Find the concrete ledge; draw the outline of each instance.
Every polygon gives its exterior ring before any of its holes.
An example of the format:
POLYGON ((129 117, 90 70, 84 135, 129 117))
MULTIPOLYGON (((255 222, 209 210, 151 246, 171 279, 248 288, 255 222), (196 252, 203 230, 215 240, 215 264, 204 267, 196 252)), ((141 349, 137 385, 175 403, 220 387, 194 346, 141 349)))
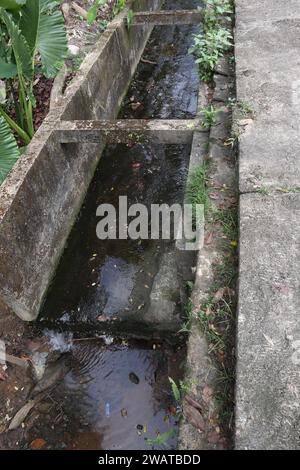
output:
POLYGON ((299 298, 300 286, 299 282, 300 262, 300 194, 288 194, 269 197, 260 195, 250 194, 241 196, 240 205, 240 258, 237 357, 236 422, 236 449, 299 449, 299 433, 300 411, 299 404, 300 382, 300 326, 299 317, 300 305, 299 298))
MULTIPOLYGON (((151 26, 134 26, 128 31, 124 21, 128 12, 127 7, 111 24, 96 44, 94 49, 85 59, 73 83, 68 88, 64 101, 51 111, 44 123, 36 134, 25 155, 21 158, 0 188, 0 299, 23 320, 34 320, 37 316, 45 294, 54 273, 65 244, 101 155, 105 144, 72 144, 62 149, 53 132, 58 119, 115 119, 121 103, 152 29, 151 26)), ((152 10, 159 8, 160 0, 136 0, 132 5, 134 10, 152 10)))
POLYGON ((203 12, 199 10, 169 10, 171 11, 164 10, 166 11, 152 12, 135 12, 133 20, 133 25, 141 24, 164 25, 194 24, 199 25, 203 19, 203 12))
POLYGON ((55 128, 55 134, 60 143, 65 143, 80 142, 99 143, 103 142, 110 143, 126 143, 145 139, 149 139, 154 142, 168 144, 190 144, 192 140, 194 130, 201 132, 208 132, 201 127, 200 120, 189 119, 183 120, 174 119, 166 120, 156 120, 142 119, 138 120, 132 119, 122 119, 124 120, 74 121, 63 121, 55 128))

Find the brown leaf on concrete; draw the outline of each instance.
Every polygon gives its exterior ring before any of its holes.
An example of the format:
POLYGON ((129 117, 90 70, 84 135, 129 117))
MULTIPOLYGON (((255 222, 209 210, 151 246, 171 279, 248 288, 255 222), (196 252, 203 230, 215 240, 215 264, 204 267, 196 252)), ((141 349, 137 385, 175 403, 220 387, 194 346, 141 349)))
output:
POLYGON ((216 444, 220 442, 221 438, 220 434, 218 434, 218 433, 214 431, 209 433, 207 439, 210 444, 216 444))
POLYGON ((204 241, 205 245, 208 245, 212 243, 213 235, 213 233, 212 232, 208 232, 205 236, 204 241))
POLYGON ((9 377, 8 376, 7 374, 0 365, 0 380, 4 381, 5 380, 9 377))
POLYGON ((191 406, 201 411, 201 405, 189 395, 186 395, 185 397, 185 401, 191 406))
POLYGON ((213 300, 214 303, 218 302, 223 298, 226 296, 232 296, 236 293, 233 290, 228 287, 221 287, 215 294, 213 300))
POLYGON ((202 416, 199 411, 195 408, 187 404, 186 404, 184 408, 184 414, 187 421, 190 424, 201 431, 203 431, 206 429, 205 422, 202 416))
POLYGON ((211 387, 205 386, 202 393, 202 397, 203 401, 207 404, 210 403, 211 400, 213 396, 213 389, 211 387))
POLYGON ((235 197, 230 197, 228 198, 227 198, 221 202, 220 201, 219 207, 223 209, 228 209, 236 205, 236 201, 237 202, 235 197))

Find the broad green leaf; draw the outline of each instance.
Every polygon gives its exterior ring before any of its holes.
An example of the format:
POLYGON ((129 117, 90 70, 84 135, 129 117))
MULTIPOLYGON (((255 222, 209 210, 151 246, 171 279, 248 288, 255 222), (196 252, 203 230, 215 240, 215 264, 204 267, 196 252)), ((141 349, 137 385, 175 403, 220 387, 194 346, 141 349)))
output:
POLYGON ((0 79, 5 79, 14 78, 17 74, 17 68, 15 64, 5 62, 0 56, 0 79))
POLYGON ((64 19, 61 11, 57 9, 58 3, 51 0, 27 0, 26 6, 22 10, 22 17, 20 23, 20 28, 30 48, 33 59, 38 51, 40 55, 44 71, 47 76, 52 77, 56 75, 67 55, 67 38, 64 23, 64 19))
POLYGON ((181 394, 179 389, 177 385, 173 379, 169 377, 169 381, 171 385, 173 394, 176 401, 179 402, 181 398, 181 394))
POLYGON ((5 24, 10 38, 19 75, 24 76, 26 79, 31 80, 33 76, 33 62, 31 56, 29 47, 27 42, 25 38, 21 33, 18 26, 13 20, 12 16, 8 12, 2 8, 0 8, 0 18, 5 24))
POLYGON ((21 8, 26 2, 26 0, 0 0, 0 7, 2 7, 8 10, 16 10, 21 8))
POLYGON ((96 20, 99 8, 107 3, 107 0, 95 0, 93 5, 89 9, 87 13, 87 21, 90 25, 91 24, 96 20))
POLYGON ((0 116, 0 185, 3 181, 12 168, 18 159, 20 154, 16 141, 8 125, 2 116, 0 116))

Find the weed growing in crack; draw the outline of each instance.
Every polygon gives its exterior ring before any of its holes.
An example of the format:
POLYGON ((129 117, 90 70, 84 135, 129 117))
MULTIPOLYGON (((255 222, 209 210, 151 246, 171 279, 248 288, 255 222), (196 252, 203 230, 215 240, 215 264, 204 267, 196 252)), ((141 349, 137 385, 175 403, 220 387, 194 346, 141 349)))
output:
POLYGON ((216 108, 212 105, 207 105, 209 106, 204 107, 200 110, 203 115, 203 119, 202 124, 201 124, 203 128, 208 129, 212 126, 216 124, 217 115, 218 113, 223 111, 224 107, 216 108))
POLYGON ((185 307, 184 312, 185 321, 184 321, 180 330, 179 333, 190 333, 192 325, 193 315, 193 304, 190 298, 190 296, 187 301, 187 303, 185 307))
POLYGON ((205 0, 204 2, 206 7, 203 25, 203 30, 194 36, 194 43, 190 49, 189 52, 194 54, 196 58, 195 61, 199 66, 200 75, 202 80, 208 83, 212 81, 214 71, 218 61, 232 46, 233 37, 229 29, 224 24, 225 21, 231 21, 231 16, 233 12, 230 0, 205 0))
POLYGON ((210 204, 209 196, 209 192, 207 184, 208 174, 208 163, 204 163, 196 167, 192 172, 188 182, 187 189, 187 194, 188 202, 194 206, 198 204, 204 206, 204 210, 205 214, 206 214, 210 204))

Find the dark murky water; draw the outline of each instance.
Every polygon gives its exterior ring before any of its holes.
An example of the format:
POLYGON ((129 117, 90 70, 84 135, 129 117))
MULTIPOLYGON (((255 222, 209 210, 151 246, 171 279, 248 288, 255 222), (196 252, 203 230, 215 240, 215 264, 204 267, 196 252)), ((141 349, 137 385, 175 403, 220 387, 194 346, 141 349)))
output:
MULTIPOLYGON (((71 331, 79 337, 82 332, 82 325, 90 324, 98 334, 108 321, 130 317, 132 322, 149 309, 149 296, 165 252, 172 254, 174 242, 154 241, 99 241, 96 236, 96 207, 103 202, 118 206, 119 195, 128 195, 128 205, 137 202, 145 204, 182 202, 186 180, 190 148, 186 146, 169 146, 137 143, 130 146, 109 146, 102 157, 76 225, 69 238, 68 245, 45 303, 40 319, 40 327, 71 331)), ((47 442, 52 448, 137 449, 149 448, 145 440, 176 427, 176 420, 172 413, 174 406, 168 378, 182 377, 184 352, 180 347, 169 347, 165 345, 132 341, 126 342, 114 339, 111 345, 94 340, 76 343, 71 349, 71 370, 51 395, 53 406, 48 414, 33 427, 30 438, 39 437, 49 419, 47 442), (129 379, 138 376, 138 384, 129 379)), ((188 50, 197 27, 189 26, 156 27, 147 45, 144 55, 127 95, 119 117, 142 118, 192 118, 196 112, 199 81, 197 69, 188 50)), ((195 0, 180 0, 165 2, 165 9, 180 8, 194 8, 200 4, 195 0)), ((168 440, 169 448, 176 446, 176 435, 168 440)), ((109 343, 113 340, 106 335, 105 342, 109 343)), ((139 333, 132 328, 132 337, 139 333)), ((176 305, 180 303, 179 292, 176 305)))
POLYGON ((127 342, 118 342, 108 345, 100 340, 76 342, 72 349, 72 367, 63 380, 49 395, 36 410, 39 414, 39 418, 29 430, 28 442, 41 437, 47 441, 47 446, 51 448, 65 449, 149 449, 153 446, 146 439, 155 439, 158 433, 163 434, 175 430, 174 435, 169 437, 167 443, 169 448, 175 448, 177 421, 175 414, 174 402, 167 377, 172 376, 175 380, 181 377, 180 367, 184 356, 181 349, 170 349, 163 347, 161 343, 127 342))

